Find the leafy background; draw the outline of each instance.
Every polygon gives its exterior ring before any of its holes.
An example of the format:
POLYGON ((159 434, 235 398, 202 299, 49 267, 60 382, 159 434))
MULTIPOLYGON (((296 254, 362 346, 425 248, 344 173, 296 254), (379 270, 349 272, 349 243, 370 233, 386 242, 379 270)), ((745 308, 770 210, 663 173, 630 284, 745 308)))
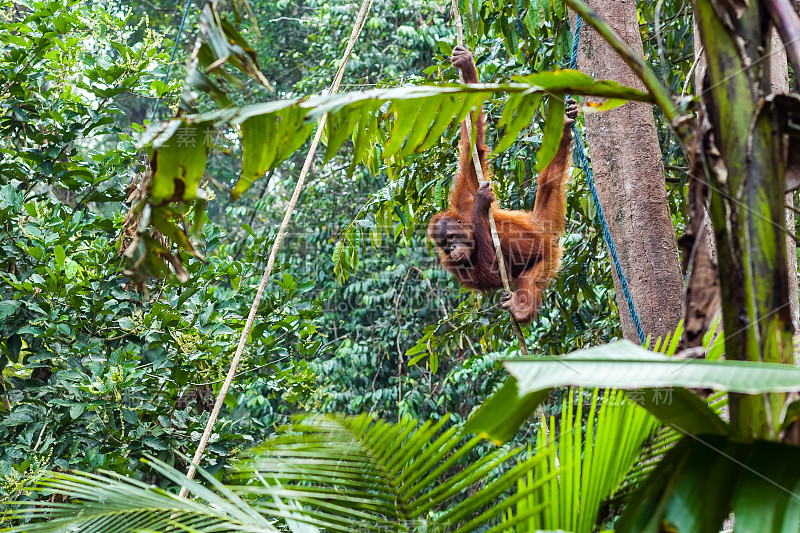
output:
MULTIPOLYGON (((175 61, 168 63, 184 5, 170 1, 89 3, 66 1, 1 2, 0 108, 0 367, 11 408, 0 421, 0 498, 30 498, 24 487, 45 468, 91 470, 100 468, 152 482, 164 482, 140 459, 145 453, 183 469, 180 453, 193 453, 231 357, 277 228, 302 163, 302 149, 232 203, 229 195, 240 173, 241 147, 233 130, 218 131, 201 185, 209 200, 200 246, 205 262, 184 258, 190 281, 152 280, 140 291, 123 275, 118 240, 126 210, 126 189, 146 163, 136 144, 152 115, 166 119, 176 111, 199 10, 191 8, 175 61)), ((237 376, 212 439, 205 466, 219 477, 231 454, 262 441, 293 414, 304 411, 370 413, 393 421, 405 415, 434 420, 449 412, 457 424, 501 382, 498 359, 504 356, 513 335, 495 297, 466 293, 436 265, 424 232, 430 216, 443 206, 456 165, 458 130, 452 127, 428 151, 352 167, 353 153, 349 142, 323 167, 320 155, 285 242, 237 376), (343 241, 357 249, 345 281, 337 279, 333 254, 343 241)), ((317 93, 329 85, 357 13, 351 1, 255 1, 241 27, 275 93, 243 77, 230 93, 236 105, 317 93)), ((583 178, 576 170, 570 190, 563 269, 526 334, 533 354, 558 354, 621 336, 609 264, 583 178)), ((376 2, 345 73, 344 90, 457 81, 446 59, 455 39, 446 6, 420 0, 376 2)), ((469 3, 467 31, 484 82, 567 66, 572 42, 564 6, 558 1, 520 0, 516 5, 491 1, 469 3)), ((660 15, 669 27, 665 58, 656 54, 652 6, 641 1, 641 30, 648 59, 679 93, 692 59, 692 30, 682 2, 665 1, 660 15)), ((512 209, 533 207, 535 155, 541 142, 541 116, 491 163, 500 203, 512 209)), ((675 228, 682 229, 686 163, 663 120, 659 124, 675 228)), ((503 97, 486 102, 490 145, 496 145, 503 97)), ((560 413, 562 400, 557 392, 545 412, 560 413)), ((537 428, 530 427, 516 438, 527 444, 537 428)), ((200 99, 198 109, 212 109, 212 102, 200 99)))

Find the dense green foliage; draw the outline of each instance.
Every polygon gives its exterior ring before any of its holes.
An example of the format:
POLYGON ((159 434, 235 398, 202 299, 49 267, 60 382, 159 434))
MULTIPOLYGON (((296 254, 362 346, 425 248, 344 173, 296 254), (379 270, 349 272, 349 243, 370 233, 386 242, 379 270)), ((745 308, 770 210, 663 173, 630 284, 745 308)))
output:
MULTIPOLYGON (((319 94, 329 86, 355 20, 357 6, 346 0, 255 0, 220 10, 254 49, 239 48, 239 70, 202 72, 185 66, 197 34, 198 8, 191 5, 174 64, 168 63, 184 3, 115 1, 100 5, 77 0, 0 2, 0 430, 0 497, 4 502, 51 497, 27 490, 47 470, 107 471, 172 489, 196 447, 229 364, 304 157, 301 148, 247 189, 235 189, 243 165, 241 136, 228 124, 212 133, 206 170, 198 175, 205 211, 182 204, 169 216, 197 230, 196 257, 180 253, 188 279, 131 276, 137 268, 120 255, 126 215, 153 153, 139 144, 151 116, 171 118, 183 97, 197 111, 319 94), (206 93, 182 91, 186 79, 219 84, 206 93), (247 73, 256 58, 268 85, 247 73)), ((232 468, 232 455, 272 437, 273 448, 294 431, 313 433, 302 421, 275 438, 275 426, 302 412, 374 415, 399 424, 369 426, 368 418, 311 418, 331 434, 325 440, 382 451, 377 472, 406 441, 381 440, 382 431, 412 431, 417 419, 442 423, 424 436, 449 452, 460 446, 456 427, 497 389, 506 375, 498 361, 518 353, 507 315, 500 310, 497 296, 466 292, 437 265, 425 231, 430 216, 444 207, 457 160, 458 128, 450 124, 428 150, 384 157, 394 118, 377 103, 382 122, 366 151, 348 141, 324 163, 322 149, 294 217, 202 466, 209 484, 232 468)), ((489 466, 479 474, 501 482, 484 504, 517 482, 502 475, 525 470, 504 461, 516 453, 544 478, 556 476, 555 440, 591 489, 552 485, 546 495, 538 482, 519 480, 517 513, 531 513, 531 527, 614 524, 620 501, 601 509, 601 503, 617 489, 656 421, 628 401, 615 415, 635 418, 636 428, 615 417, 597 424, 606 462, 591 469, 580 449, 590 449, 598 391, 556 392, 554 401, 529 383, 536 400, 515 413, 543 404, 545 414, 563 414, 552 445, 539 438, 535 453, 525 453, 539 425, 513 436, 520 448, 511 455, 480 438, 468 442, 458 458, 489 466), (563 522, 540 513, 544 501, 585 497, 593 513, 580 518, 565 506, 563 522), (615 433, 635 435, 614 464, 615 433)), ((610 270, 595 211, 579 168, 569 189, 564 263, 535 320, 524 329, 533 355, 557 355, 609 342, 621 335, 610 270)), ((376 1, 345 72, 343 90, 438 85, 458 79, 447 60, 455 40, 453 22, 445 5, 421 0, 376 1)), ((514 77, 567 67, 573 44, 565 7, 560 1, 531 0, 507 1, 461 1, 482 82, 507 83, 514 77)), ((695 92, 687 74, 693 58, 692 21, 684 2, 668 1, 655 5, 640 1, 640 24, 647 59, 673 95, 695 92)), ((503 207, 529 210, 534 203, 536 157, 543 140, 543 114, 537 111, 512 144, 490 161, 495 190, 503 207)), ((686 155, 662 113, 655 111, 676 231, 685 224, 686 155)), ((489 145, 497 146, 508 129, 499 125, 508 97, 498 92, 486 104, 489 145)), ((678 385, 712 385, 697 378, 688 364, 678 385)), ((688 392, 690 406, 721 423, 705 404, 688 392)), ((226 495, 206 496, 214 513, 230 504, 226 495)), ((685 444, 673 457, 704 458, 685 444)), ((395 512, 419 520, 422 504, 395 512)), ((429 516, 441 518, 462 508, 442 506, 429 516)), ((719 441, 744 459, 750 449, 719 441)), ((322 459, 337 461, 344 452, 334 446, 322 459)), ((169 509, 152 522, 160 527, 173 518, 169 509)), ((496 507, 487 525, 501 518, 506 507, 496 507)), ((277 514, 287 511, 272 502, 260 504, 277 514)), ((439 450, 416 441, 420 455, 439 450)), ((401 481, 397 494, 417 488, 401 481)), ((674 377, 661 376, 664 386, 676 385, 674 377)), ((458 501, 461 486, 446 489, 458 501)), ((398 499, 378 502, 390 510, 398 499)))
MULTIPOLYGON (((105 468, 128 474, 145 475, 137 459, 147 452, 173 463, 176 451, 189 451, 206 421, 214 387, 225 374, 239 326, 255 291, 251 280, 263 263, 261 246, 269 234, 260 235, 237 261, 222 253, 224 232, 213 224, 206 227, 203 246, 209 260, 188 266, 194 281, 188 288, 166 281, 139 293, 122 274, 123 260, 117 255, 124 191, 140 165, 141 157, 130 136, 140 129, 123 114, 146 98, 162 95, 175 98, 176 83, 170 89, 162 83, 166 58, 145 21, 130 19, 115 9, 35 3, 29 9, 3 6, 10 19, 4 23, 2 69, 8 82, 4 84, 0 182, 0 238, 2 343, 3 397, 13 408, 0 419, 2 494, 20 496, 23 483, 44 467, 89 469, 105 468)), ((263 304, 264 318, 253 331, 247 363, 242 369, 250 385, 230 401, 232 416, 221 425, 212 447, 216 458, 262 438, 278 418, 278 407, 309 398, 315 378, 305 361, 320 351, 321 342, 313 336, 321 302, 310 293, 312 286, 288 273, 282 274, 263 304)), ((212 459, 214 471, 223 464, 212 459)))
MULTIPOLYGON (((2 237, 4 374, 13 411, 1 421, 7 445, 0 456, 7 492, 43 465, 139 472, 135 459, 147 449, 172 462, 174 450, 190 451, 230 356, 285 197, 302 160, 295 156, 234 205, 225 199, 238 171, 227 153, 212 152, 205 187, 211 195, 201 250, 208 263, 190 262, 187 289, 166 279, 141 294, 125 283, 116 247, 125 189, 141 165, 132 137, 152 108, 152 97, 163 97, 161 115, 174 105, 183 70, 180 53, 165 85, 166 57, 174 38, 181 12, 154 11, 148 19, 123 15, 124 6, 5 4, 2 68, 9 82, 3 88, 2 237)), ((463 293, 434 263, 423 232, 427 218, 441 206, 455 168, 456 130, 452 129, 433 149, 344 175, 350 159, 346 150, 316 176, 302 199, 277 275, 270 285, 229 408, 210 451, 223 455, 263 435, 290 405, 347 412, 408 413, 421 419, 451 411, 465 416, 497 383, 493 369, 511 337, 508 325, 493 299, 463 293), (343 285, 336 282, 331 262, 336 242, 346 235, 359 241, 379 224, 387 231, 380 242, 365 240, 357 269, 343 285), (409 367, 406 352, 420 341, 438 355, 436 373, 423 360, 409 367)), ((614 338, 618 327, 608 265, 580 177, 576 176, 569 202, 569 225, 563 273, 529 332, 535 353, 559 353, 614 338)), ((251 2, 255 18, 244 23, 243 34, 254 43, 264 73, 281 98, 318 90, 328 83, 356 14, 349 3, 251 2)), ((347 88, 454 80, 445 60, 454 31, 448 13, 427 1, 376 4, 344 79, 347 88)), ((521 12, 487 3, 473 21, 476 56, 485 81, 506 81, 513 75, 566 65, 571 41, 563 12, 525 4, 521 12)), ((530 208, 534 197, 532 156, 540 141, 534 128, 492 163, 500 200, 511 208, 530 208)), ((228 135, 216 138, 235 156, 238 148, 228 135)), ((500 118, 493 101, 488 107, 490 126, 500 118)), ((198 14, 191 10, 186 25, 189 36, 198 14)), ((250 84, 253 99, 270 94, 250 84)))
MULTIPOLYGON (((168 51, 180 16, 158 11, 148 18, 124 14, 124 7, 39 2, 3 4, 3 136, 0 166, 3 282, 0 286, 4 385, 12 410, 0 420, 2 492, 17 497, 25 481, 45 467, 112 470, 142 477, 138 458, 146 452, 172 463, 175 451, 191 453, 230 358, 286 194, 302 160, 293 158, 235 205, 224 199, 237 175, 229 155, 213 151, 209 165, 209 221, 204 228, 202 250, 206 263, 187 262, 191 280, 185 288, 168 279, 138 291, 121 275, 124 264, 117 254, 125 188, 142 166, 135 139, 156 98, 162 98, 161 115, 174 105, 183 71, 180 53, 165 84, 168 51)), ((423 231, 428 216, 440 206, 455 167, 455 129, 432 150, 345 176, 349 156, 345 151, 314 179, 304 195, 276 275, 270 285, 225 414, 211 445, 208 466, 213 471, 224 464, 217 459, 263 438, 286 413, 309 408, 425 418, 451 412, 465 416, 498 382, 493 369, 511 334, 491 301, 463 292, 434 264, 423 231), (331 261, 338 238, 370 232, 376 211, 388 235, 362 250, 357 272, 343 285, 336 282, 331 261), (403 355, 421 339, 439 353, 437 372, 403 355)), ((605 255, 591 226, 591 208, 577 185, 570 202, 571 228, 563 275, 530 333, 546 353, 566 352, 571 345, 607 340, 616 332, 615 305, 605 255)), ((266 75, 282 97, 317 90, 328 83, 355 14, 347 4, 251 3, 257 18, 245 25, 245 35, 260 25, 259 56, 266 75), (314 31, 319 27, 339 28, 340 34, 314 31)), ((447 14, 431 4, 401 2, 377 5, 361 40, 370 44, 353 59, 345 79, 347 87, 454 78, 443 60, 453 30, 447 14)), ((522 28, 514 55, 503 52, 504 41, 479 48, 480 65, 486 80, 502 80, 530 69, 523 66, 536 49, 536 70, 563 63, 568 43, 564 22, 553 18, 535 40, 522 28)), ((534 137, 526 137, 495 161, 493 169, 506 205, 530 208, 534 137)), ((502 14, 486 10, 484 20, 501 25, 502 14)), ((237 145, 224 135, 217 140, 236 154, 237 145)))

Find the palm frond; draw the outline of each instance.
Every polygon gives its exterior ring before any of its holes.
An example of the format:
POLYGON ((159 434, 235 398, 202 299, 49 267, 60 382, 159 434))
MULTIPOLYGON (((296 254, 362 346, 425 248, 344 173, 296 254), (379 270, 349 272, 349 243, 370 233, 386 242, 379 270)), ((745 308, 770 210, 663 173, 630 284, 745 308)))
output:
MULTIPOLYGON (((601 393, 597 388, 588 397, 582 389, 569 389, 564 399, 557 434, 554 417, 550 419, 550 435, 558 435, 557 442, 546 443, 540 438, 537 443, 537 455, 543 453, 551 460, 538 463, 528 478, 519 480, 518 491, 528 491, 528 496, 517 505, 517 512, 530 514, 528 520, 517 525, 517 532, 559 528, 577 533, 589 533, 595 530, 603 503, 618 490, 628 471, 636 462, 643 444, 659 426, 658 420, 626 396, 623 391, 607 390, 601 393), (533 480, 549 480, 537 490, 529 490, 533 480), (584 419, 584 399, 588 408, 588 418, 584 419), (584 420, 588 420, 584 435, 584 420), (539 512, 531 513, 538 506, 539 512)), ((540 435, 545 434, 543 427, 540 435)))
MULTIPOLYGON (((409 417, 396 424, 373 420, 367 415, 350 418, 328 415, 310 415, 297 419, 267 443, 246 453, 236 467, 230 484, 222 484, 200 468, 205 483, 187 480, 183 473, 160 461, 148 460, 149 465, 167 481, 188 487, 195 500, 183 499, 163 489, 111 473, 50 473, 33 490, 65 497, 67 502, 19 502, 9 518, 26 525, 2 531, 35 532, 77 531, 94 533, 217 532, 266 532, 288 527, 295 533, 313 533, 323 528, 327 531, 405 531, 415 527, 459 533, 500 527, 503 515, 532 491, 538 490, 550 480, 545 476, 513 496, 503 499, 530 470, 551 458, 551 449, 523 459, 520 448, 500 447, 485 452, 480 436, 465 440, 456 426, 446 427, 447 419, 421 424, 409 417)), ((521 521, 548 504, 541 502, 518 516, 521 521)))
MULTIPOLYGON (((200 497, 201 501, 180 498, 175 494, 137 480, 123 477, 111 472, 94 473, 51 473, 40 481, 32 490, 66 497, 68 501, 43 503, 34 501, 16 502, 17 508, 7 516, 26 525, 5 529, 1 531, 35 533, 77 531, 85 533, 110 533, 174 531, 189 531, 199 533, 208 533, 224 531, 262 533, 266 531, 278 531, 274 524, 252 509, 246 502, 232 494, 219 494, 194 481, 186 479, 184 474, 159 461, 149 461, 154 469, 171 480, 187 485, 192 493, 200 497)), ((205 472, 200 472, 212 486, 219 488, 220 484, 205 472)))
POLYGON ((428 529, 444 528, 453 532, 469 531, 497 522, 514 501, 497 502, 499 496, 512 487, 525 472, 546 460, 547 454, 537 455, 520 461, 518 465, 493 480, 493 476, 509 460, 519 456, 520 449, 498 448, 484 453, 476 460, 473 453, 482 440, 477 436, 462 443, 457 427, 444 429, 446 418, 436 423, 427 422, 418 428, 415 420, 408 418, 396 424, 373 420, 365 415, 353 418, 310 415, 264 445, 250 451, 238 467, 235 479, 241 483, 231 487, 237 494, 256 499, 254 505, 266 516, 280 516, 280 501, 267 496, 275 495, 299 502, 308 523, 324 524, 333 531, 401 531, 413 524, 425 524, 428 529), (472 462, 461 465, 469 453, 472 462))

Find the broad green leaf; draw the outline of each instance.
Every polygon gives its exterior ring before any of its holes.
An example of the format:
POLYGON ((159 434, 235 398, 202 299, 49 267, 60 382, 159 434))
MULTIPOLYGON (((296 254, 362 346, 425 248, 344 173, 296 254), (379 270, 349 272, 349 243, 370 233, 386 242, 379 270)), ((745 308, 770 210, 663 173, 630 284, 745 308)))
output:
POLYGON ((69 408, 70 416, 74 421, 86 410, 87 404, 80 403, 82 404, 76 404, 69 408))
POLYGON ((65 260, 66 256, 64 248, 60 245, 54 245, 54 253, 55 263, 58 271, 61 271, 64 265, 65 260))
MULTIPOLYGON (((516 108, 516 114, 510 120, 503 134, 502 140, 498 143, 493 152, 496 154, 506 150, 513 142, 517 140, 519 133, 525 128, 529 126, 534 114, 538 108, 543 96, 541 93, 532 93, 534 94, 525 95, 518 99, 515 99, 513 103, 510 98, 505 107, 512 105, 516 108)), ((504 109, 503 115, 505 118, 507 109, 504 109)), ((515 111, 512 107, 511 112, 515 111)))
POLYGON ((629 391, 629 397, 644 407, 663 422, 683 432, 692 433, 702 433, 726 435, 733 433, 732 427, 728 425, 709 407, 707 403, 690 390, 680 387, 668 387, 664 388, 653 388, 640 391, 629 391))
POLYGON ((681 387, 690 388, 711 388, 746 394, 758 394, 768 392, 790 392, 800 390, 800 369, 788 365, 739 361, 710 361, 690 359, 674 359, 647 350, 627 341, 618 342, 577 351, 562 357, 542 357, 535 360, 509 360, 504 363, 508 371, 518 379, 521 393, 526 393, 547 388, 569 385, 589 387, 632 389, 681 387))
POLYGON ((544 389, 532 392, 520 393, 516 379, 512 376, 486 401, 471 415, 464 427, 464 433, 477 433, 497 443, 507 442, 516 434, 520 427, 532 414, 541 403, 547 399, 550 393, 550 389, 544 389))
POLYGON ((539 18, 538 7, 536 4, 536 0, 531 0, 525 16, 524 21, 526 27, 528 31, 531 35, 537 35, 539 28, 539 18))
POLYGON ((425 100, 394 101, 390 111, 395 113, 394 123, 389 141, 385 146, 383 155, 385 159, 392 158, 400 149, 404 140, 411 130, 420 109, 432 105, 429 98, 425 100))
POLYGON ((281 124, 281 138, 279 143, 278 154, 274 164, 276 165, 283 161, 297 150, 304 144, 311 134, 314 128, 314 122, 305 122, 305 110, 300 107, 293 107, 287 113, 283 115, 284 120, 281 124))
POLYGON ((420 144, 425 138, 429 132, 431 124, 437 120, 441 112, 440 107, 442 100, 431 98, 425 100, 419 108, 414 124, 406 139, 400 154, 401 159, 409 156, 420 144))
POLYGON ((645 93, 610 80, 595 81, 591 76, 577 70, 566 69, 536 73, 525 76, 515 76, 514 81, 537 87, 549 93, 601 96, 608 98, 619 98, 638 101, 651 101, 649 98, 641 100, 645 93))
POLYGON ((590 102, 583 102, 583 109, 584 113, 591 113, 596 112, 607 111, 618 107, 625 104, 629 100, 617 98, 609 98, 604 102, 600 103, 590 102))
POLYGON ((536 164, 536 171, 541 172, 551 162, 559 147, 563 136, 564 128, 564 123, 565 103, 564 99, 557 96, 551 96, 550 98, 544 125, 543 140, 537 155, 536 164))
POLYGON ((14 314, 20 306, 22 302, 15 300, 5 300, 0 302, 0 320, 3 320, 14 314))
POLYGON ((201 232, 205 217, 206 199, 199 199, 195 201, 193 209, 193 215, 192 225, 190 230, 190 234, 194 239, 199 240, 201 236, 201 232))
POLYGON ((329 114, 326 122, 327 136, 327 147, 323 163, 327 163, 335 154, 348 137, 349 138, 360 120, 361 108, 355 107, 347 113, 329 114))
POLYGON ((199 285, 193 285, 185 289, 181 294, 176 303, 174 307, 176 309, 180 309, 185 303, 188 299, 200 290, 204 286, 197 284, 199 285))
POLYGON ((258 179, 262 177, 268 169, 272 168, 278 146, 278 140, 275 132, 279 116, 269 114, 265 115, 256 115, 249 118, 241 124, 242 148, 242 169, 240 177, 231 194, 233 200, 237 199, 258 179))
POLYGON ((545 26, 548 20, 547 13, 547 0, 531 0, 532 4, 535 4, 538 11, 538 19, 540 28, 545 26))
POLYGON ((335 244, 332 256, 332 260, 334 267, 334 272, 337 278, 341 280, 344 276, 343 277, 342 264, 342 254, 343 242, 344 241, 340 240, 335 244))
MULTIPOLYGON (((275 167, 298 149, 308 138, 314 127, 313 123, 305 123, 306 110, 298 105, 282 108, 269 104, 261 106, 253 106, 245 112, 238 115, 235 122, 241 122, 243 160, 241 175, 232 192, 232 197, 236 199, 269 170, 275 167), (259 109, 263 114, 256 113, 259 109), (269 119, 272 115, 276 118, 269 119)), ((301 100, 294 100, 295 104, 301 100)))
POLYGON ((436 144, 452 122, 452 117, 461 114, 461 110, 468 105, 467 98, 454 95, 445 95, 441 102, 439 113, 429 130, 424 141, 418 148, 419 151, 424 151, 436 144))
POLYGON ((381 246, 382 240, 382 233, 379 228, 376 226, 370 230, 370 240, 372 247, 376 250, 381 246))
MULTIPOLYGON (((20 330, 6 339, 4 352, 7 352, 7 358, 14 362, 19 362, 19 356, 22 346, 22 341, 21 336, 22 330, 20 330)), ((6 365, 0 364, 0 371, 6 365)))
POLYGON ((378 213, 377 221, 382 230, 387 236, 392 237, 392 232, 394 225, 393 219, 394 207, 394 203, 390 200, 383 203, 378 213))
POLYGON ((687 437, 669 452, 646 482, 645 486, 634 494, 617 525, 616 533, 661 533, 664 529, 689 533, 705 533, 711 531, 719 531, 722 522, 727 515, 728 503, 732 490, 733 463, 730 458, 732 450, 723 448, 725 440, 702 435, 704 441, 712 444, 714 448, 705 446, 687 437))
POLYGON ((374 111, 370 110, 364 110, 360 117, 359 123, 356 127, 353 134, 353 140, 354 150, 351 163, 348 172, 348 178, 351 177, 357 165, 365 160, 365 153, 369 147, 370 149, 376 141, 375 136, 377 129, 377 120, 373 115, 374 111))
POLYGON ((800 532, 800 462, 796 461, 800 454, 800 447, 764 441, 738 442, 714 435, 689 435, 667 453, 644 485, 629 501, 617 526, 617 533, 676 531, 683 533, 702 533, 720 530, 724 519, 734 510, 736 517, 736 531, 758 532, 765 531, 800 532))
POLYGON ((514 112, 519 106, 520 102, 523 97, 523 93, 510 93, 505 104, 500 118, 497 123, 497 128, 501 127, 511 120, 514 114, 514 112))
MULTIPOLYGON (((206 156, 200 148, 206 149, 211 124, 228 122, 242 125, 243 149, 243 174, 233 194, 237 198, 252 182, 287 157, 305 142, 316 120, 325 113, 346 115, 334 119, 334 129, 341 119, 350 133, 355 124, 348 124, 347 116, 362 108, 374 110, 384 102, 390 101, 398 115, 386 152, 388 158, 398 151, 418 116, 424 120, 423 109, 439 109, 424 141, 416 149, 427 149, 435 143, 449 124, 462 121, 469 108, 478 105, 497 92, 515 94, 547 91, 561 93, 569 91, 579 94, 644 101, 652 100, 647 93, 606 81, 596 82, 590 77, 577 71, 542 72, 523 78, 524 83, 426 86, 417 86, 345 93, 306 99, 291 99, 255 104, 238 108, 228 108, 190 116, 186 119, 169 121, 167 127, 151 128, 141 141, 145 143, 157 136, 152 143, 158 150, 159 175, 154 184, 153 196, 160 201, 172 197, 175 192, 173 180, 184 172, 194 176, 206 156)), ((338 136, 328 145, 337 149, 340 145, 338 136)), ((417 130, 410 146, 417 143, 417 130)))
POLYGON ((485 101, 498 92, 521 93, 544 92, 561 94, 570 93, 647 102, 653 101, 649 94, 611 81, 596 81, 582 72, 569 70, 545 72, 519 78, 516 83, 496 84, 445 85, 429 86, 424 85, 362 91, 309 98, 280 100, 188 116, 194 122, 209 121, 230 121, 238 124, 252 116, 276 113, 280 114, 287 108, 297 106, 306 110, 305 123, 313 123, 326 113, 350 112, 351 108, 367 105, 373 110, 383 102, 416 101, 408 110, 416 115, 426 99, 433 98, 445 101, 453 99, 470 98, 472 104, 485 101))
POLYGON ((0 187, 0 212, 17 212, 22 206, 22 202, 24 198, 24 193, 21 191, 17 191, 16 187, 10 183, 0 187))
POLYGON ((71 279, 75 277, 78 273, 80 267, 77 262, 70 259, 66 261, 65 269, 64 271, 66 276, 71 279))
POLYGON ((800 529, 800 459, 800 447, 764 441, 756 441, 751 447, 748 459, 739 469, 739 477, 733 499, 732 509, 736 517, 736 531, 778 531, 782 533, 797 533, 800 529))
POLYGON ((186 120, 180 120, 169 137, 163 139, 153 156, 152 165, 154 169, 151 190, 151 203, 160 204, 166 201, 187 201, 197 198, 197 187, 202 177, 210 144, 210 136, 213 126, 210 122, 193 123, 186 120))
POLYGON ((684 388, 715 388, 749 394, 800 390, 800 369, 786 365, 732 361, 714 362, 699 360, 674 359, 647 350, 626 341, 578 351, 564 357, 541 357, 534 360, 515 359, 503 362, 512 378, 476 412, 466 425, 471 431, 483 432, 495 439, 503 441, 514 435, 520 424, 532 414, 539 402, 525 400, 555 387, 574 386, 625 389, 632 400, 640 404, 660 419, 680 430, 693 433, 729 434, 732 430, 701 400, 684 388))

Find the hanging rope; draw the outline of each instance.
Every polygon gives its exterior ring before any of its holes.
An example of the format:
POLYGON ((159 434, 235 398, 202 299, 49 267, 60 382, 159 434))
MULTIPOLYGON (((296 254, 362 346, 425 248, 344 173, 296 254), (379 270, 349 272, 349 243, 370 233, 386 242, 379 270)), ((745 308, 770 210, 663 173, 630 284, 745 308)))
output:
MULTIPOLYGON (((646 338, 637 313, 627 280, 618 257, 615 245, 600 202, 593 178, 593 173, 578 129, 576 120, 572 125, 574 141, 573 157, 576 166, 582 169, 585 173, 587 183, 601 224, 602 234, 608 248, 627 307, 641 344, 645 344, 646 338)), ((577 69, 577 55, 580 39, 580 30, 582 26, 582 18, 577 14, 573 40, 572 55, 570 63, 570 69, 577 69)))
MULTIPOLYGON (((170 76, 171 67, 177 52, 181 37, 187 17, 190 5, 192 0, 187 0, 185 5, 173 48, 167 68, 166 72, 162 81, 166 85, 170 76)), ((160 103, 161 97, 159 96, 156 101, 151 116, 151 121, 155 121, 156 116, 160 103)))
MULTIPOLYGON (((264 291, 273 269, 277 254, 308 174, 328 117, 326 112, 321 118, 314 138, 300 173, 297 183, 274 242, 260 283, 246 322, 242 331, 237 348, 225 380, 219 392, 214 406, 187 474, 187 479, 193 479, 211 435, 214 426, 231 384, 236 374, 236 370, 240 361, 264 291)), ((341 62, 329 91, 329 95, 338 92, 344 73, 345 68, 355 43, 364 25, 372 0, 363 0, 361 7, 341 62)), ((179 496, 184 498, 188 492, 188 488, 185 484, 181 489, 179 496)))
MULTIPOLYGON (((498 263, 502 284, 505 291, 510 294, 511 290, 507 272, 505 265, 500 242, 491 206, 488 213, 488 218, 493 242, 498 263)), ((477 144, 472 142, 472 125, 471 112, 465 118, 467 134, 470 138, 469 143, 472 147, 472 159, 476 174, 479 183, 484 181, 484 177, 480 160, 477 150, 477 144)), ((518 323, 509 309, 509 317, 511 325, 519 344, 522 355, 527 356, 529 355, 524 336, 518 323)), ((456 27, 457 41, 458 45, 463 46, 464 42, 463 27, 458 7, 458 0, 452 0, 452 9, 456 27)), ((463 73, 460 73, 461 80, 463 84, 463 73)))

